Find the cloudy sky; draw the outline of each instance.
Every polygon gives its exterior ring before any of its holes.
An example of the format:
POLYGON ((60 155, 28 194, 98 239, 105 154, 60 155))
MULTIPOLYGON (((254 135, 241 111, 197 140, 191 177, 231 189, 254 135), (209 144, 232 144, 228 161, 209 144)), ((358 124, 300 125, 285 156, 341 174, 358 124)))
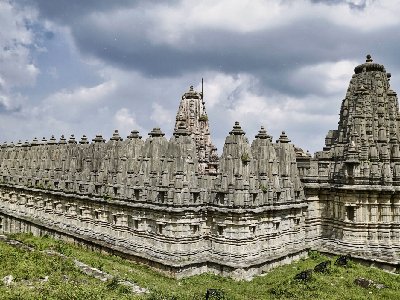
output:
POLYGON ((296 145, 313 152, 322 148, 326 132, 337 127, 339 108, 355 66, 365 61, 365 55, 371 53, 375 62, 382 63, 392 75, 391 85, 394 90, 400 91, 400 61, 398 48, 400 43, 400 1, 382 0, 218 0, 157 1, 153 0, 53 0, 0 0, 0 141, 14 141, 45 137, 75 134, 79 138, 84 134, 92 138, 99 133, 108 139, 117 128, 125 138, 133 128, 139 130, 144 137, 154 127, 160 127, 170 137, 181 95, 193 84, 198 90, 203 76, 206 106, 214 142, 221 152, 224 140, 235 120, 239 121, 251 141, 262 124, 276 140, 283 129, 296 145))

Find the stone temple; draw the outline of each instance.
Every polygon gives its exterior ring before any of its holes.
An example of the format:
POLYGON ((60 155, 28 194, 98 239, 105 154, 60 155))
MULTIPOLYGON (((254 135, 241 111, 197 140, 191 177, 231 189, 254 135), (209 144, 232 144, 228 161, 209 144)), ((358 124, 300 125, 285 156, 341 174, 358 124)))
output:
POLYGON ((136 130, 123 140, 116 130, 108 142, 100 134, 90 141, 84 135, 78 142, 73 135, 67 139, 63 136, 58 141, 54 138, 5 144, 0 148, 0 232, 31 232, 37 235, 48 234, 129 258, 149 265, 176 278, 206 272, 212 272, 240 279, 249 279, 278 265, 306 256, 310 248, 332 254, 351 254, 354 258, 389 269, 398 269, 400 248, 400 121, 397 95, 390 87, 390 74, 368 55, 366 62, 356 67, 341 107, 338 128, 327 132, 324 148, 313 156, 296 149, 284 131, 275 142, 263 127, 250 143, 240 124, 236 122, 226 138, 220 158, 212 143, 203 94, 190 89, 181 98, 173 136, 168 141, 160 128, 154 128, 144 140, 136 130))

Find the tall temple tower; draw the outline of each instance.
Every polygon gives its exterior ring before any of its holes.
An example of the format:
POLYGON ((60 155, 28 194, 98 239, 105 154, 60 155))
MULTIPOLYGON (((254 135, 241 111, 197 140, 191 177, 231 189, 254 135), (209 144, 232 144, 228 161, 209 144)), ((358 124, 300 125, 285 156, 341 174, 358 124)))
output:
MULTIPOLYGON (((330 152, 330 166, 326 165, 326 173, 332 183, 347 184, 400 185, 399 119, 400 121, 398 101, 396 93, 390 87, 389 83, 391 74, 387 73, 384 66, 373 62, 371 56, 367 55, 366 62, 356 67, 348 88, 345 99, 342 101, 338 129, 329 132, 326 139, 325 153, 330 152)), ((319 165, 320 173, 325 173, 322 161, 319 165)))
POLYGON ((199 173, 216 173, 218 166, 218 156, 216 147, 212 144, 211 140, 209 124, 202 92, 196 92, 191 85, 189 91, 185 92, 182 97, 180 103, 176 118, 175 128, 174 131, 176 132, 186 127, 194 141, 195 141, 199 164, 199 173))
POLYGON ((328 131, 323 151, 317 152, 314 159, 310 159, 310 172, 302 178, 308 203, 308 222, 317 226, 309 226, 308 239, 322 251, 333 253, 351 253, 351 256, 387 264, 398 264, 400 260, 399 254, 400 246, 400 152, 399 148, 400 128, 399 106, 397 96, 390 86, 391 74, 387 72, 384 66, 374 62, 369 54, 365 62, 355 67, 346 95, 341 104, 339 121, 337 129, 328 131))

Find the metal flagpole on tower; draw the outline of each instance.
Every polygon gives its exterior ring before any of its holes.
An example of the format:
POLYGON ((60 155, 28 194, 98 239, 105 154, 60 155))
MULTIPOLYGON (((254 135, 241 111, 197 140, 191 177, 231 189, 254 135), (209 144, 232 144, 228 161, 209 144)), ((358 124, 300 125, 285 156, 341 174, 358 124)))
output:
POLYGON ((201 85, 202 89, 201 87, 202 100, 204 103, 204 98, 203 83, 203 79, 202 77, 201 85))

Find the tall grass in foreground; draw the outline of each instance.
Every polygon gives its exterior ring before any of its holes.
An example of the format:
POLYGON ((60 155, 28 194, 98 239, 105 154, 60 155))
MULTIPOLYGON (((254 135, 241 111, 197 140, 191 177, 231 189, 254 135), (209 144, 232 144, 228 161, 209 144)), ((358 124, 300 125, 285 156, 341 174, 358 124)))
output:
POLYGON ((81 247, 47 237, 37 237, 27 234, 16 234, 11 237, 37 249, 34 252, 14 247, 0 241, 0 279, 11 274, 14 278, 12 285, 7 286, 0 281, 0 299, 124 299, 168 300, 179 299, 205 299, 206 290, 210 288, 217 289, 223 292, 225 299, 239 300, 254 299, 366 299, 400 299, 400 277, 394 274, 390 274, 378 269, 370 268, 351 262, 348 267, 339 267, 332 264, 326 274, 313 273, 311 281, 305 282, 293 279, 295 275, 304 270, 312 268, 319 263, 330 259, 316 252, 310 253, 310 257, 288 265, 276 268, 264 276, 257 277, 251 281, 238 281, 211 274, 204 274, 179 280, 168 278, 154 271, 147 267, 115 256, 107 255, 85 249, 81 247), (104 282, 86 275, 76 268, 73 262, 73 257, 91 266, 113 275, 117 278, 131 281, 150 290, 150 294, 142 295, 134 295, 125 287, 118 284, 118 280, 104 282), (358 277, 368 278, 375 282, 384 284, 387 288, 379 289, 374 287, 366 288, 360 287, 353 282, 358 277), (51 249, 64 254, 67 258, 45 254, 41 250, 51 249))

